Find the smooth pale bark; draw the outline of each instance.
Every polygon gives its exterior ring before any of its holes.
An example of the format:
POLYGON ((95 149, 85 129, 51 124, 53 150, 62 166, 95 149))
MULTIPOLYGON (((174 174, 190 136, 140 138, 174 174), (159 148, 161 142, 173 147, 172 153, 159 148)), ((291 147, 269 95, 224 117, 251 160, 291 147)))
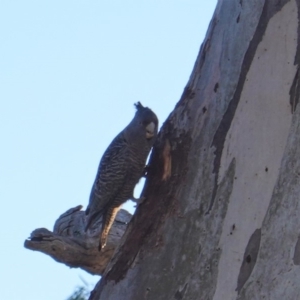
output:
POLYGON ((300 192, 300 115, 298 103, 299 99, 299 0, 266 1, 258 0, 245 1, 219 0, 216 10, 189 81, 179 102, 163 126, 151 157, 149 175, 143 193, 146 199, 139 207, 128 227, 123 242, 107 267, 104 275, 91 294, 91 300, 182 299, 209 299, 220 300, 243 299, 299 299, 300 291, 300 208, 298 204, 300 192))

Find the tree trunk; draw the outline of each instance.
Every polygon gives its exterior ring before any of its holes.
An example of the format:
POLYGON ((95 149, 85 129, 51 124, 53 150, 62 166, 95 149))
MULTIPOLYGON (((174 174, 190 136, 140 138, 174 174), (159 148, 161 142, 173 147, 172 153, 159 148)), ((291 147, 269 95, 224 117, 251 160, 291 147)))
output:
POLYGON ((300 191, 300 132, 299 91, 299 0, 253 0, 249 1, 237 0, 219 1, 189 81, 179 102, 163 126, 151 157, 149 175, 143 193, 146 197, 129 224, 123 242, 106 269, 104 275, 89 298, 94 300, 187 299, 211 299, 220 300, 243 299, 299 299, 300 291, 300 207, 297 202, 300 191))

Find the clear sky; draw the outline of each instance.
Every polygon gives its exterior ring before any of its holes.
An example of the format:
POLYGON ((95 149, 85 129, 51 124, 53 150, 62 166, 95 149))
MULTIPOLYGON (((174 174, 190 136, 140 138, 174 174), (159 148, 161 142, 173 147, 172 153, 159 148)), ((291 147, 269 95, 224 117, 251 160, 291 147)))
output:
POLYGON ((188 80, 217 1, 175 0, 158 1, 154 0, 131 1, 117 0, 106 1, 50 0, 0 0, 0 134, 1 138, 0 159, 0 195, 2 210, 0 229, 1 245, 0 250, 1 258, 0 279, 2 300, 65 300, 73 291, 75 287, 82 284, 81 278, 92 284, 99 280, 99 276, 92 276, 78 269, 71 269, 43 254, 27 250, 23 246, 24 241, 35 228, 44 227, 52 230, 54 222, 61 213, 79 204, 87 205, 90 191, 102 153, 114 137, 132 118, 135 111, 132 103, 139 101, 153 109, 162 124, 177 103, 188 80))

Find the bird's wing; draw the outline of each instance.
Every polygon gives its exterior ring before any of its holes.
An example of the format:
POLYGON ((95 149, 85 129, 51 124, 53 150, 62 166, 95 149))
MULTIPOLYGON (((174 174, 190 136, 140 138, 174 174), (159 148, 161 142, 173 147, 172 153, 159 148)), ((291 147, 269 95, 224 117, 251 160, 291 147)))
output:
MULTIPOLYGON (((95 181, 92 188, 88 207, 86 213, 90 216, 89 219, 94 218, 105 210, 109 204, 118 194, 120 190, 124 184, 126 178, 128 166, 128 146, 126 140, 121 132, 112 142, 107 149, 103 155, 101 159, 95 181)), ((87 226, 88 227, 92 221, 91 219, 87 226)))

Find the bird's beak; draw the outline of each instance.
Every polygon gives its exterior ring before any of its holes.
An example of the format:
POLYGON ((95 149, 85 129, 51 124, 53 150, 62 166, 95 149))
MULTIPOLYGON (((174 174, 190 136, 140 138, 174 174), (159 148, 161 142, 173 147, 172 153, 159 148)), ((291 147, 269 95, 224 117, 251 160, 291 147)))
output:
POLYGON ((155 132, 155 126, 154 122, 149 123, 146 127, 146 138, 149 139, 153 137, 155 132))

